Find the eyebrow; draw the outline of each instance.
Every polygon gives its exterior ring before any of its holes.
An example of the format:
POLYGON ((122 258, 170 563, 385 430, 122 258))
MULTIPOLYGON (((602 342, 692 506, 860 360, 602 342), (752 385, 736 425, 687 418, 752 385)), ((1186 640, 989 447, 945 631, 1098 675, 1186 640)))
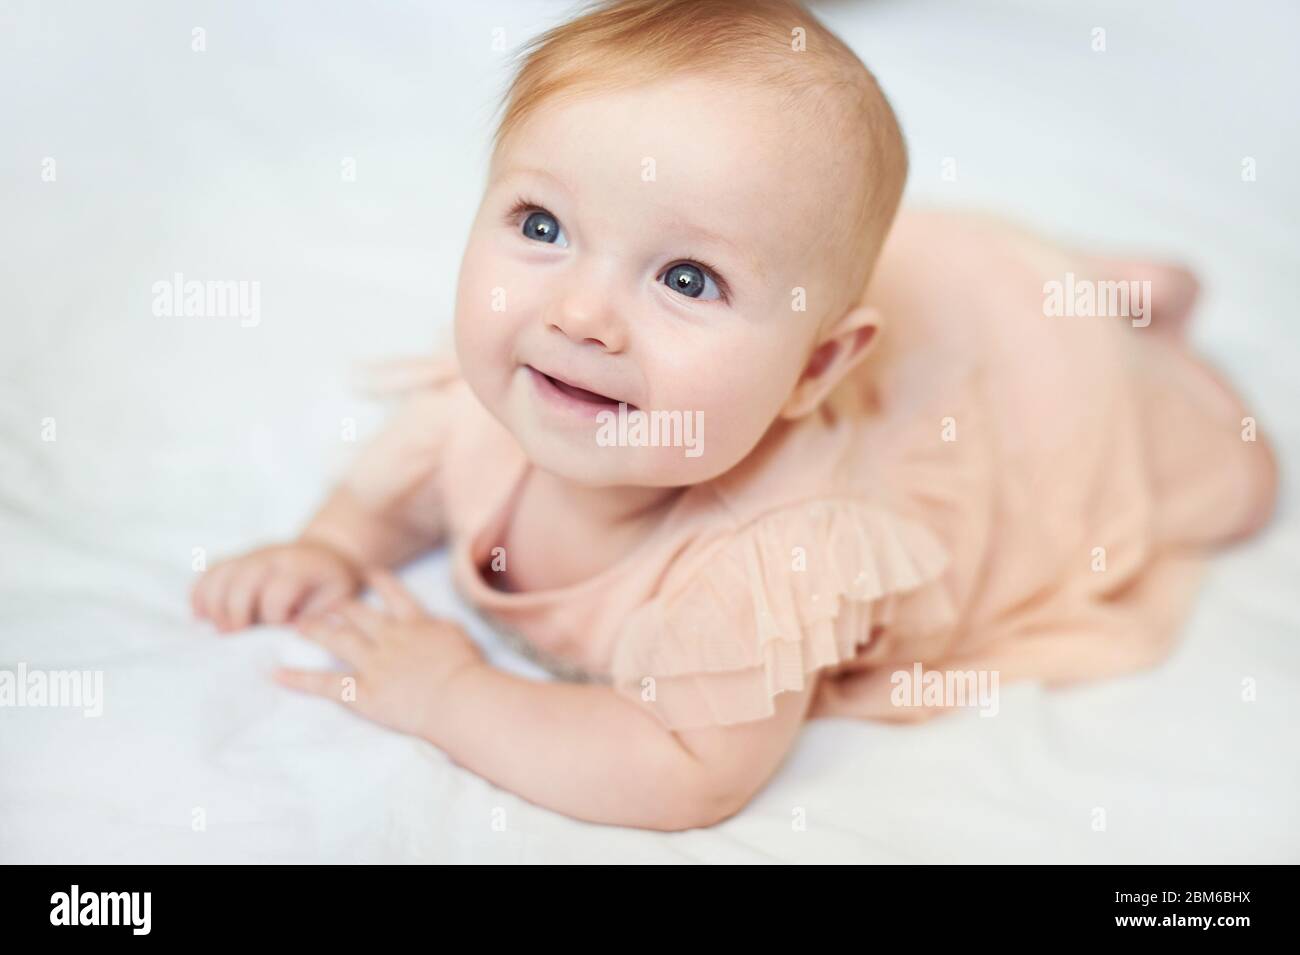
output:
MULTIPOLYGON (((669 226, 694 241, 714 245, 723 249, 755 278, 761 281, 766 280, 766 272, 753 254, 743 250, 732 240, 721 234, 682 219, 673 219, 669 226)), ((559 176, 545 169, 538 167, 512 167, 496 179, 498 184, 521 177, 530 176, 546 180, 570 195, 574 193, 568 182, 559 176)))
POLYGON ((569 194, 574 191, 564 179, 545 169, 537 167, 514 167, 509 169, 497 178, 497 183, 505 182, 523 176, 530 176, 545 179, 569 194))
POLYGON ((685 221, 678 220, 673 223, 678 232, 694 238, 694 240, 722 247, 755 278, 761 281, 765 280, 766 274, 758 260, 754 255, 741 249, 733 241, 718 233, 685 221))

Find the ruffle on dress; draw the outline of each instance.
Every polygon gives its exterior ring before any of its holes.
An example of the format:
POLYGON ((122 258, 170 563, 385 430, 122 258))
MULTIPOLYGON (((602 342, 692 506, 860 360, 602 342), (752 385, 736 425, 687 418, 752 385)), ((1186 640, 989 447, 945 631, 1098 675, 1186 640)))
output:
POLYGON ((685 583, 634 610, 614 647, 611 675, 616 692, 649 708, 671 730, 760 720, 774 714, 774 698, 781 692, 802 690, 813 671, 851 661, 871 640, 877 627, 887 627, 903 612, 910 632, 949 629, 957 617, 953 601, 941 580, 950 558, 946 548, 927 527, 857 499, 834 499, 789 506, 757 519, 714 548, 693 569, 685 583))

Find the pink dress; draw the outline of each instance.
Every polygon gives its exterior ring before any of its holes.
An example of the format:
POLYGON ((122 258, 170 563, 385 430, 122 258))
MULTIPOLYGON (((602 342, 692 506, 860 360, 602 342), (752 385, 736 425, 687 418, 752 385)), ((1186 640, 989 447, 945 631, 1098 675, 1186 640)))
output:
POLYGON ((399 412, 359 457, 344 480, 372 506, 445 515, 455 583, 462 596, 534 658, 561 677, 603 682, 674 729, 738 723, 771 716, 774 697, 819 677, 809 715, 917 720, 944 706, 895 706, 891 674, 901 670, 997 671, 1000 681, 1027 677, 1053 685, 1129 671, 1157 662, 1169 651, 1208 550, 1259 527, 1272 504, 1273 461, 1263 437, 1251 441, 1242 406, 1169 327, 1136 328, 1125 318, 1045 316, 1042 262, 988 225, 916 214, 899 220, 868 296, 885 318, 878 345, 860 369, 817 411, 795 423, 777 423, 745 461, 718 479, 686 489, 650 537, 596 576, 574 586, 524 593, 498 591, 484 577, 530 463, 513 437, 480 404, 449 361, 425 363, 399 412))

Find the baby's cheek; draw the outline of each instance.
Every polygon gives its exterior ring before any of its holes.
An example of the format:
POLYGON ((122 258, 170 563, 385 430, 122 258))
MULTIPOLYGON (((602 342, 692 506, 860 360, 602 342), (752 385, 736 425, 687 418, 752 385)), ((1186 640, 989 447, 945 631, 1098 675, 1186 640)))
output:
POLYGON ((468 255, 461 272, 457 296, 456 341, 462 367, 507 366, 513 354, 513 345, 520 316, 527 305, 516 291, 523 283, 512 282, 509 270, 500 260, 488 255, 468 255))
POLYGON ((767 379, 761 371, 762 363, 742 348, 736 348, 727 359, 702 361, 689 366, 680 361, 664 371, 669 377, 668 387, 658 389, 663 400, 672 402, 672 408, 690 416, 700 450, 689 459, 678 464, 694 477, 705 471, 709 477, 726 471, 741 461, 767 430, 783 402, 775 392, 782 384, 767 379))
POLYGON ((716 393, 699 396, 700 400, 683 411, 684 451, 676 460, 660 457, 656 464, 671 465, 675 474, 681 480, 669 483, 692 484, 718 476, 739 464, 761 437, 770 422, 743 394, 728 395, 719 389, 716 393))

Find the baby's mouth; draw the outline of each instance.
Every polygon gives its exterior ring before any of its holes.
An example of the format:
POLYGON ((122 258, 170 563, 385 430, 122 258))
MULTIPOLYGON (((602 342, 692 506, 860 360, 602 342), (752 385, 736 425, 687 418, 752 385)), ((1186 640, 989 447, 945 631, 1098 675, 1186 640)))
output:
POLYGON ((526 366, 548 386, 568 397, 594 406, 607 407, 615 407, 620 404, 626 404, 629 410, 633 410, 634 406, 624 401, 586 389, 545 373, 532 366, 526 366))

